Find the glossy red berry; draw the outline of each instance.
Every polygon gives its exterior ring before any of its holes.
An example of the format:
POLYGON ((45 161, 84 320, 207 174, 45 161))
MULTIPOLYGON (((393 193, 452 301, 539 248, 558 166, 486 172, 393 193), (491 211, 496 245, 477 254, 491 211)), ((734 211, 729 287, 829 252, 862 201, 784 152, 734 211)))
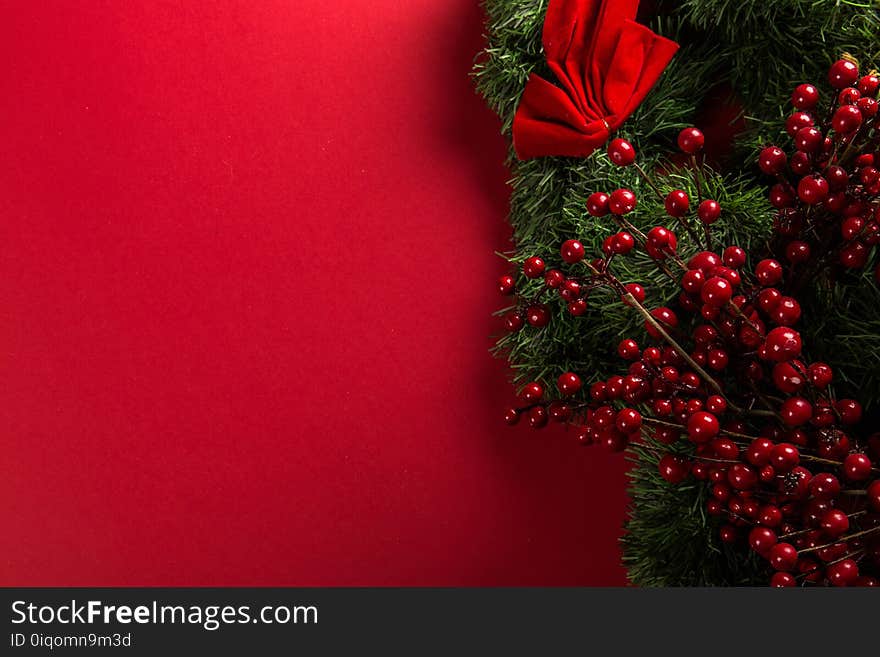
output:
POLYGON ((854 425, 860 422, 862 415, 862 407, 860 403, 855 400, 845 398, 837 401, 834 405, 835 410, 839 414, 841 422, 846 425, 854 425))
POLYGON ((869 251, 865 245, 857 241, 853 241, 843 246, 839 253, 838 259, 841 265, 850 269, 859 269, 865 266, 867 262, 869 251))
POLYGON ((538 382, 531 382, 524 386, 520 393, 521 398, 526 402, 533 403, 540 401, 543 397, 545 391, 543 385, 538 382))
POLYGON ((690 127, 682 130, 677 137, 677 144, 680 150, 688 154, 694 154, 698 152, 703 148, 705 139, 703 133, 695 127, 690 127))
POLYGON ((544 273, 546 266, 543 260, 538 257, 530 257, 523 262, 523 273, 528 278, 533 279, 541 277, 544 273))
POLYGON ((609 195, 603 192, 593 192, 588 198, 586 204, 587 211, 591 216, 600 217, 607 215, 609 211, 609 195))
MULTIPOLYGON (((638 303, 643 303, 646 297, 645 289, 640 285, 636 283, 630 283, 625 285, 625 289, 632 295, 638 303)), ((625 304, 627 302, 624 300, 625 304)))
POLYGON ((568 311, 572 316, 579 317, 585 314, 588 308, 587 300, 583 298, 579 298, 569 302, 567 306, 568 311))
POLYGON ((782 266, 778 261, 771 259, 764 259, 757 263, 755 270, 755 275, 759 283, 763 287, 769 287, 777 285, 782 280, 783 274, 783 270, 782 266))
POLYGON ((512 311, 506 315, 504 320, 506 329, 511 332, 515 332, 520 330, 524 326, 525 320, 522 314, 517 311, 512 311))
POLYGON ((797 190, 800 200, 809 205, 815 205, 822 202, 827 197, 829 190, 828 183, 822 176, 810 175, 801 178, 797 190))
POLYGON ((636 153, 634 148, 630 142, 621 138, 615 138, 609 143, 607 151, 609 157, 613 163, 619 166, 627 166, 631 164, 635 161, 636 153))
POLYGON ((786 132, 793 138, 799 130, 805 127, 810 127, 814 125, 814 121, 812 117, 808 112, 798 111, 788 117, 785 123, 786 132))
POLYGON ((773 368, 772 373, 772 378, 775 385, 780 391, 786 394, 793 394, 801 390, 806 383, 803 364, 798 361, 776 363, 773 368))
POLYGON ((550 322, 550 312, 546 305, 542 304, 535 304, 529 306, 526 310, 526 320, 532 327, 544 327, 550 322))
POLYGON ((862 96, 869 97, 875 97, 880 89, 880 77, 874 74, 864 75, 860 80, 857 87, 862 96))
POLYGON ((828 75, 828 80, 832 87, 836 89, 842 89, 854 85, 859 78, 859 71, 857 66, 852 62, 841 58, 830 67, 828 75))
POLYGON ((694 442, 699 443, 705 443, 710 441, 717 436, 720 430, 720 426, 717 417, 709 412, 699 411, 690 416, 687 423, 688 434, 690 439, 694 442))
POLYGON ((838 478, 829 473, 818 473, 810 480, 809 487, 810 494, 816 498, 828 500, 835 498, 840 492, 841 488, 838 478))
POLYGON ((542 406, 535 406, 528 411, 528 422, 531 427, 536 429, 546 426, 548 421, 548 411, 542 406))
POLYGON ((670 216, 678 218, 683 217, 689 209, 690 203, 688 195, 682 190, 673 190, 666 196, 664 204, 666 211, 670 216))
POLYGON ((785 254, 788 261, 792 264, 800 264, 807 261, 810 257, 811 253, 810 245, 806 242, 801 240, 794 240, 786 246, 785 254))
POLYGON ((816 106, 819 100, 819 90, 812 84, 805 83, 797 86, 793 92, 791 98, 792 105, 797 109, 802 110, 809 110, 816 106))
POLYGON ((868 486, 866 498, 868 506, 875 512, 880 513, 880 479, 876 479, 868 486))
POLYGON ((808 153, 814 153, 820 149, 824 140, 824 136, 821 131, 814 127, 807 127, 799 129, 793 140, 796 148, 800 151, 808 153))
POLYGON ((832 118, 831 125, 835 132, 846 135, 854 132, 861 126, 863 118, 860 110, 856 106, 850 105, 843 105, 836 110, 832 118))
POLYGON ((732 488, 738 491, 750 490, 756 487, 758 483, 758 477, 755 471, 750 467, 742 463, 734 463, 727 472, 727 479, 732 488))
POLYGON ((498 282, 498 287, 500 294, 507 296, 513 294, 515 287, 515 279, 511 276, 507 275, 500 278, 498 282))
POLYGON ((798 584, 796 579, 791 573, 779 571, 773 574, 770 580, 770 586, 774 588, 783 588, 794 587, 798 584))
POLYGON ((777 535, 771 528, 757 526, 753 528, 749 534, 749 544, 753 550, 762 556, 768 554, 769 550, 777 543, 777 535))
POLYGON ((636 196, 631 190, 625 189, 618 189, 611 193, 608 203, 608 208, 611 213, 617 215, 625 215, 632 211, 636 206, 637 201, 636 196))
POLYGON ((572 372, 566 372, 559 376, 557 380, 557 387, 560 393, 565 396, 570 396, 575 394, 581 390, 582 386, 582 380, 578 375, 572 372))
POLYGON ((820 527, 824 534, 833 539, 840 537, 849 529, 849 520, 846 514, 842 511, 838 509, 830 509, 821 516, 820 527))
POLYGON ((710 225, 716 222, 720 216, 721 212, 721 206, 716 200, 707 199, 702 201, 698 207, 697 214, 700 221, 706 225, 710 225))
POLYGON ((689 467, 687 462, 684 458, 670 454, 666 454, 659 460, 658 467, 659 472, 663 479, 670 483, 675 484, 681 483, 685 479, 689 473, 689 467))
POLYGON ((626 360, 634 360, 638 358, 640 354, 639 347, 635 340, 629 339, 624 339, 619 344, 617 350, 620 357, 626 360))
MULTIPOLYGON (((650 315, 660 324, 663 329, 668 331, 671 328, 675 328, 678 324, 678 319, 675 313, 667 307, 662 307, 651 311, 650 315)), ((650 323, 646 320, 645 324, 645 328, 651 337, 660 338, 661 334, 654 325, 650 323)))
POLYGON ((797 563, 798 555, 796 548, 789 543, 777 543, 769 549, 767 557, 771 567, 778 571, 790 571, 794 569, 797 563))
POLYGON ((722 262, 728 267, 737 270, 746 264, 747 256, 746 252, 740 246, 729 246, 724 251, 722 255, 722 262))
POLYGON ((799 451, 795 445, 788 443, 779 443, 773 447, 770 456, 770 463, 776 471, 784 473, 789 472, 799 464, 800 459, 800 455, 799 451))
POLYGON ((774 175, 782 172, 787 164, 787 158, 784 151, 780 148, 776 146, 768 146, 761 151, 759 155, 758 162, 759 167, 765 174, 774 175))
POLYGON ((565 275, 559 270, 553 269, 546 272, 544 278, 544 283, 547 288, 554 289, 560 288, 566 280, 565 275))
POLYGON ((812 406, 806 398, 794 396, 785 400, 781 406, 779 412, 783 422, 790 427, 800 426, 807 423, 812 416, 813 410, 812 406))
POLYGON ((857 453, 851 453, 844 459, 843 470, 844 476, 851 481, 863 481, 869 478, 871 474, 872 465, 871 461, 865 454, 857 453))
POLYGON ((769 332, 764 342, 764 346, 767 358, 773 361, 780 362, 790 360, 799 356, 802 348, 802 341, 799 333, 788 327, 777 327, 769 332))
POLYGON ((613 236, 610 246, 610 249, 613 254, 624 255, 631 252, 635 245, 634 237, 629 232, 619 232, 613 236))
POLYGON ((834 586, 851 586, 856 582, 859 576, 859 569, 857 563, 852 559, 845 559, 829 566, 826 571, 826 576, 829 582, 834 586))
POLYGON ((560 252, 562 258, 566 263, 573 264, 581 261, 585 256, 585 250, 583 245, 578 240, 570 239, 564 242, 561 247, 560 252))
POLYGON ((618 412, 615 424, 618 430, 627 434, 633 433, 640 430, 642 425, 642 417, 640 413, 634 409, 629 408, 625 408, 618 412))
POLYGON ((733 289, 729 281, 723 278, 717 276, 708 279, 703 285, 701 289, 701 300, 706 304, 717 307, 721 307, 727 304, 730 300, 733 293, 733 289))

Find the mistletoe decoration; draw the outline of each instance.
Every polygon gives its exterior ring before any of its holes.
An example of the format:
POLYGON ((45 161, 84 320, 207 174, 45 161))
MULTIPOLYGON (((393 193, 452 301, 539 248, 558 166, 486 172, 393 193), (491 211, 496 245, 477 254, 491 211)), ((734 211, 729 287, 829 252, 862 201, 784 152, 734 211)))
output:
POLYGON ((534 40, 545 3, 490 2, 490 44, 476 71, 479 87, 512 130, 514 186, 511 213, 518 249, 508 256, 517 270, 499 281, 500 292, 514 300, 503 312, 507 331, 496 348, 516 365, 521 401, 506 412, 506 421, 541 428, 554 421, 569 426, 579 442, 625 452, 634 463, 625 558, 632 581, 643 585, 736 584, 875 586, 880 582, 880 427, 877 415, 880 264, 880 141, 877 74, 840 50, 876 59, 880 21, 876 9, 822 2, 823 32, 773 63, 742 70, 729 68, 744 47, 785 48, 789 36, 755 44, 749 31, 715 28, 702 12, 713 9, 721 18, 742 10, 741 22, 771 15, 776 26, 786 11, 804 10, 806 3, 753 3, 687 2, 666 12, 661 2, 654 11, 655 43, 681 43, 681 52, 669 62, 675 47, 643 48, 658 60, 629 69, 630 90, 640 87, 632 71, 656 70, 654 91, 617 116, 607 112, 601 96, 583 89, 617 89, 614 57, 593 63, 605 24, 617 40, 635 3, 553 1, 547 10, 541 49, 534 40), (749 117, 722 165, 709 151, 706 135, 687 122, 718 109, 720 97, 749 117), (548 34, 588 35, 575 49, 567 41, 561 51, 578 53, 579 66, 548 46, 548 34), (804 59, 805 48, 824 53, 830 45, 841 48, 826 65, 804 59), (525 83, 517 105, 509 101, 516 81, 525 83), (546 90, 542 106, 529 88, 546 90), (713 90, 701 89, 699 80, 714 79, 713 90))

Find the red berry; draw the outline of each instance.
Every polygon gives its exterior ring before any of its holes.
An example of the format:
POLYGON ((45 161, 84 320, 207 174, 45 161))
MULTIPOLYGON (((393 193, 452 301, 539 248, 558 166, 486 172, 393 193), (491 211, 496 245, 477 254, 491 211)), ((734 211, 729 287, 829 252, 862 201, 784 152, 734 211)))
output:
POLYGON ((770 586, 774 588, 784 588, 796 586, 797 582, 796 578, 789 573, 780 571, 774 573, 770 580, 770 586))
POLYGON ((765 259, 756 264, 755 270, 755 275, 759 283, 763 287, 770 287, 776 285, 782 280, 783 274, 783 269, 781 265, 778 261, 771 259, 765 259))
POLYGON ((523 262, 523 272, 526 277, 532 279, 538 278, 543 275, 546 267, 544 261, 538 257, 531 257, 523 262))
POLYGON ((774 175, 782 172, 786 166, 787 160, 786 156, 783 150, 776 146, 768 146, 761 151, 759 155, 758 162, 759 167, 765 174, 774 175))
POLYGON ((700 443, 705 443, 710 441, 717 436, 720 430, 720 426, 717 417, 710 413, 703 411, 699 411, 690 416, 687 425, 689 437, 693 442, 700 443))
POLYGON ((777 506, 769 505, 760 507, 757 520, 761 525, 772 528, 781 525, 783 518, 783 514, 777 506))
POLYGON ((706 401, 706 410, 714 415, 721 415, 725 413, 727 409, 727 403, 724 398, 719 395, 710 395, 706 401))
POLYGON ((705 271, 711 271, 720 264, 720 260, 715 252, 703 251, 693 256, 687 263, 687 269, 697 269, 705 271))
POLYGON ((803 364, 798 361, 791 361, 778 363, 774 367, 772 373, 773 382, 780 391, 787 394, 792 394, 798 392, 806 383, 803 364))
POLYGON ((800 460, 800 453, 796 446, 789 443, 779 443, 773 447, 770 456, 770 463, 776 471, 784 473, 790 471, 797 466, 800 460))
POLYGON ((814 205, 823 201, 828 196, 829 188, 827 181, 823 177, 815 175, 809 176, 804 176, 800 181, 798 185, 798 196, 800 200, 809 205, 814 205))
POLYGON ((745 464, 737 463, 731 466, 727 473, 727 479, 731 486, 736 490, 740 491, 753 489, 758 483, 758 477, 754 470, 745 464))
POLYGON ((546 272, 544 278, 544 283, 547 288, 554 289, 558 289, 565 281, 565 275, 559 270, 553 269, 546 272))
POLYGON ((646 297, 644 288, 640 285, 636 283, 630 283, 625 285, 625 289, 633 296, 638 303, 643 303, 646 297))
POLYGON ((859 571, 858 566, 854 560, 850 559, 845 559, 829 566, 826 571, 826 575, 830 583, 834 586, 849 586, 854 584, 857 580, 859 576, 859 571))
POLYGON ((862 408, 858 401, 851 399, 841 399, 834 403, 834 407, 840 417, 841 422, 846 425, 855 425, 861 420, 862 414, 862 408))
POLYGON ((535 304, 528 307, 526 311, 526 320, 532 327, 544 327, 550 322, 550 312, 546 305, 542 304, 535 304))
POLYGON ((684 458, 670 454, 666 454, 659 460, 658 469, 661 476, 668 482, 674 484, 681 483, 687 476, 689 472, 689 467, 687 462, 684 458))
POLYGON ((835 132, 846 135, 856 131, 861 125, 863 118, 860 110, 856 106, 850 105, 843 105, 836 110, 832 118, 831 124, 835 132))
POLYGON ((631 339, 624 339, 619 344, 617 350, 619 355, 626 360, 634 360, 638 358, 640 354, 640 352, 637 342, 631 339))
POLYGON ((512 311, 505 316, 505 325, 508 331, 515 332, 521 329, 524 325, 524 317, 518 311, 512 311))
POLYGON ((838 257, 840 264, 847 268, 854 269, 859 269, 865 266, 869 253, 868 248, 862 243, 857 241, 853 241, 842 247, 838 257))
POLYGON ((832 382, 833 376, 833 371, 831 367, 825 363, 818 362, 811 364, 808 368, 807 373, 811 383, 816 387, 820 389, 824 389, 832 382))
POLYGON ((819 499, 831 499, 837 496, 841 489, 839 481, 835 476, 829 473, 817 473, 810 481, 809 486, 810 494, 819 499))
POLYGON ((544 387, 538 382, 531 382, 524 386, 520 393, 521 398, 526 402, 531 403, 540 401, 544 395, 544 387))
POLYGON ((567 263, 574 264, 581 261, 585 255, 585 250, 583 245, 579 241, 572 239, 568 239, 562 245, 560 251, 562 259, 567 263))
POLYGON ((504 416, 504 420, 507 425, 513 426, 517 424, 520 418, 520 411, 517 409, 512 407, 505 410, 504 416))
POLYGON ((836 89, 840 89, 854 85, 859 78, 859 73, 858 68, 853 62, 843 59, 837 61, 830 67, 828 75, 828 80, 832 87, 836 89))
POLYGON ((796 358, 800 355, 802 347, 802 341, 799 333, 791 328, 785 327, 777 327, 768 333, 764 343, 767 358, 772 361, 781 362, 796 358))
POLYGON ((880 78, 876 75, 871 74, 863 76, 859 81, 858 88, 862 96, 875 97, 880 87, 880 78))
POLYGON ((536 429, 546 426, 548 419, 548 414, 546 409, 542 406, 535 406, 528 411, 528 422, 531 427, 536 429))
POLYGON ((515 282, 512 276, 507 275, 500 278, 498 282, 498 288, 500 293, 505 296, 509 295, 513 293, 515 288, 515 282))
POLYGON ((861 96, 860 92, 855 87, 848 87, 841 90, 838 95, 838 104, 843 105, 850 104, 855 104, 861 96))
POLYGON ((865 454, 857 453, 852 453, 845 458, 843 466, 843 472, 847 479, 851 481, 863 481, 871 475, 872 464, 869 458, 865 454))
POLYGON ((626 232, 620 232, 614 235, 610 245, 612 253, 620 255, 625 255, 632 251, 635 245, 635 241, 632 235, 626 232))
POLYGON ((786 183, 777 183, 771 187, 768 197, 772 206, 778 209, 790 208, 794 203, 795 199, 795 192, 793 188, 786 183))
POLYGON ((705 282, 701 289, 701 298, 703 302, 711 306, 720 307, 725 306, 732 296, 733 289, 730 283, 726 279, 719 277, 712 277, 705 282))
POLYGON ((608 203, 608 208, 611 213, 617 215, 624 215, 629 213, 635 208, 637 201, 635 194, 631 190, 625 189, 617 189, 610 195, 608 203))
POLYGON ((811 250, 809 244, 801 240, 794 240, 786 246, 786 257, 791 264, 799 264, 807 261, 811 254, 811 250))
POLYGON ((819 102, 819 90, 812 84, 805 83, 799 85, 795 89, 791 97, 792 104, 796 109, 803 110, 808 110, 813 108, 819 102))
POLYGON ((878 110, 880 110, 880 104, 873 98, 861 98, 857 101, 856 106, 864 118, 872 118, 878 114, 878 110))
POLYGON ((800 129, 794 137, 794 143, 796 148, 800 151, 808 153, 814 153, 820 149, 824 140, 824 136, 821 131, 814 127, 806 127, 800 129))
POLYGON ((642 417, 640 413, 634 409, 628 408, 623 408, 617 415, 615 423, 618 430, 627 434, 633 433, 640 430, 642 425, 642 417))
POLYGON ((793 138, 799 130, 805 127, 810 127, 814 125, 814 121, 811 115, 802 111, 798 111, 789 116, 785 123, 786 132, 793 138))
POLYGON ((677 140, 677 144, 680 150, 688 154, 694 154, 698 152, 703 148, 704 142, 704 136, 702 132, 695 127, 690 127, 682 130, 679 134, 677 140))
POLYGON ((583 315, 587 312, 588 306, 587 302, 584 298, 580 298, 569 302, 567 308, 569 312, 572 316, 578 317, 583 315))
POLYGON ((813 410, 812 406, 809 401, 802 397, 790 397, 784 401, 780 409, 780 415, 784 423, 788 426, 793 427, 800 426, 808 422, 812 416, 813 410))
POLYGON ((801 309, 799 303, 794 299, 790 297, 781 297, 770 314, 774 322, 781 326, 790 326, 796 323, 799 319, 801 315, 801 309))
POLYGON ((876 479, 867 487, 867 505, 875 512, 880 513, 880 479, 876 479))
POLYGON ((766 527, 762 527, 758 526, 753 528, 749 534, 749 543, 753 550, 762 556, 768 553, 770 549, 777 543, 777 537, 774 531, 766 527))
MULTIPOLYGON (((665 306, 651 311, 650 315, 666 330, 670 328, 675 328, 678 324, 678 319, 674 312, 665 306)), ((654 338, 660 338, 661 334, 652 324, 646 321, 645 326, 646 331, 654 338)))
POLYGON ((849 527, 849 520, 846 514, 842 511, 838 509, 830 509, 821 516, 820 527, 825 534, 831 538, 835 539, 845 534, 849 527))
POLYGON ((615 138, 609 143, 607 151, 609 157, 613 163, 619 166, 628 166, 634 162, 636 155, 635 150, 631 143, 621 138, 615 138))
POLYGON ((558 391, 565 396, 570 396, 579 392, 582 387, 582 380, 578 375, 572 372, 566 372, 559 376, 557 382, 558 391))
POLYGON ((586 204, 587 211, 591 216, 598 217, 605 216, 609 211, 609 195, 603 192, 593 192, 588 198, 586 204))
POLYGON ((794 569, 797 563, 798 555, 796 548, 789 543, 777 543, 770 548, 767 558, 771 566, 778 571, 790 571, 794 569))
POLYGON ((727 367, 729 363, 729 356, 724 350, 718 349, 712 349, 707 355, 706 361, 708 366, 715 371, 720 371, 727 367))
POLYGON ((665 207, 666 211, 670 216, 678 218, 683 217, 689 209, 689 196, 682 190, 673 190, 666 196, 665 203, 665 207))
POLYGON ((746 263, 747 257, 746 252, 741 248, 737 246, 729 246, 724 251, 722 255, 722 261, 726 266, 736 270, 741 268, 746 263))
POLYGON ((702 201, 698 207, 697 214, 700 221, 707 225, 710 225, 716 222, 720 216, 721 212, 721 206, 716 200, 707 199, 702 201))
POLYGON ((701 270, 689 270, 683 274, 681 281, 681 286, 684 291, 690 294, 698 294, 706 280, 701 270))

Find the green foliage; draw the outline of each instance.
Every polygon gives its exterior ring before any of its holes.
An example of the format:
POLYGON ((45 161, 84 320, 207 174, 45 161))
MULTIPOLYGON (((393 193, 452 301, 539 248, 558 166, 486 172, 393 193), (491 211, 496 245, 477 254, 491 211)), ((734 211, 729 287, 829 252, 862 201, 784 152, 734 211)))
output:
MULTIPOLYGON (((671 152, 677 130, 693 123, 708 91, 727 87, 741 102, 749 125, 723 172, 710 174, 704 182, 707 196, 716 198, 724 208, 723 219, 712 228, 717 240, 759 249, 769 236, 773 213, 766 200, 766 181, 758 179, 754 161, 757 146, 788 139, 780 129, 791 108, 788 101, 792 88, 804 80, 823 86, 828 65, 845 51, 857 56, 865 70, 880 60, 880 2, 831 0, 673 0, 658 2, 659 13, 650 27, 683 46, 654 89, 619 133, 635 144, 641 165, 654 172, 671 152)), ((632 449, 631 514, 623 544, 631 581, 643 585, 699 585, 756 583, 765 579, 764 567, 742 554, 718 548, 712 524, 704 516, 701 487, 670 487, 657 475, 655 456, 648 450, 632 449)), ((614 168, 601 150, 586 158, 541 158, 519 163, 511 151, 512 189, 510 216, 517 251, 505 255, 515 264, 534 254, 558 263, 558 248, 563 240, 577 236, 591 253, 597 253, 602 239, 615 228, 584 213, 584 201, 590 193, 625 187, 635 190, 640 203, 631 220, 641 229, 668 222, 659 199, 630 168, 614 168)), ((539 379, 550 385, 562 371, 574 370, 590 381, 623 370, 612 349, 624 333, 631 335, 639 323, 618 299, 593 295, 585 317, 568 317, 560 300, 549 301, 557 316, 544 330, 527 329, 499 338, 495 352, 509 359, 516 383, 539 379)), ((863 401, 880 398, 880 292, 872 282, 864 286, 816 286, 801 303, 810 323, 802 328, 814 356, 837 366, 842 391, 859 389, 863 401)), ((548 0, 485 0, 488 44, 473 68, 477 89, 501 118, 503 131, 508 137, 519 98, 531 71, 547 75, 541 45, 541 30, 548 0)), ((659 306, 679 293, 644 257, 628 257, 615 262, 615 271, 623 280, 641 282, 648 291, 648 305, 659 306)), ((691 177, 667 166, 670 175, 657 179, 662 190, 677 187, 693 192, 691 177)), ((685 257, 700 248, 679 230, 679 249, 685 257)), ((532 281, 524 292, 538 294, 541 285, 532 281)))

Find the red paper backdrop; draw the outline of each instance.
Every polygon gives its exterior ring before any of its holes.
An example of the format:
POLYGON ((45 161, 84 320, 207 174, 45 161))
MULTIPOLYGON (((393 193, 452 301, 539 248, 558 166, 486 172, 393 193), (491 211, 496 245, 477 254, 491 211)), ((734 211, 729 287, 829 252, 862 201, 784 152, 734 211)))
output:
POLYGON ((467 73, 481 42, 481 14, 474 0, 316 0, 244 2, 5 2, 0 47, 5 67, 0 79, 0 501, 0 583, 22 585, 405 585, 622 584, 617 542, 625 506, 622 457, 580 450, 569 434, 504 428, 499 417, 512 396, 503 365, 488 356, 489 312, 500 305, 492 283, 504 268, 491 251, 505 245, 507 188, 497 121, 474 94, 467 73))

